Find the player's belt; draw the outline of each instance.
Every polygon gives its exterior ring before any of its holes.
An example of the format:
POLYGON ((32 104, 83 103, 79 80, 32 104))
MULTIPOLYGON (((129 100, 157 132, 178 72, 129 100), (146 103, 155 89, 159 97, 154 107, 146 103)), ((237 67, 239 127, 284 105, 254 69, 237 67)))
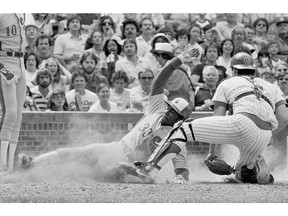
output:
POLYGON ((17 52, 5 51, 1 50, 3 51, 0 51, 0 56, 4 56, 15 57, 23 57, 24 55, 25 54, 21 52, 17 52))

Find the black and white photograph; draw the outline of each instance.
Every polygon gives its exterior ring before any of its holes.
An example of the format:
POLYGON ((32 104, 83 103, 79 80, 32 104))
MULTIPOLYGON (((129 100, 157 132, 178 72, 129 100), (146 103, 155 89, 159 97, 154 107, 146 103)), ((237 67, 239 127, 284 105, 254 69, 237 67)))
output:
MULTIPOLYGON (((238 204, 225 212, 221 213, 227 206, 197 206, 197 214, 205 214, 205 207, 210 214, 237 214, 246 208, 245 204, 267 204, 284 204, 288 202, 288 32, 288 11, 274 10, 273 6, 258 12, 260 5, 255 4, 237 7, 236 1, 215 3, 195 2, 141 1, 105 2, 81 2, 60 3, 53 0, 46 10, 44 2, 39 2, 36 8, 29 9, 28 2, 14 11, 12 6, 0 12, 0 205, 4 210, 8 202, 14 208, 23 203, 38 204, 67 204, 94 204, 114 204, 103 208, 116 208, 120 204, 126 204, 125 209, 134 204, 140 204, 123 215, 148 214, 149 210, 143 204, 149 204, 168 215, 180 208, 179 214, 193 214, 194 204, 238 204), (182 209, 183 204, 191 204, 186 208, 182 209), (220 3, 228 8, 218 7, 220 3), (163 4, 170 4, 167 10, 163 4), (172 204, 178 204, 174 210, 172 204)), ((120 205, 119 212, 115 209, 111 215, 120 214, 123 210, 120 205)))

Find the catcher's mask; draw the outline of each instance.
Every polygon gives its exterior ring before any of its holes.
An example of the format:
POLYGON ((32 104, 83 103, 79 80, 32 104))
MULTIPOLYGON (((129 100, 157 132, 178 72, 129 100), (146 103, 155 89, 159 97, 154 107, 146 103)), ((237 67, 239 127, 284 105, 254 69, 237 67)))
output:
POLYGON ((175 112, 176 112, 185 119, 188 119, 190 116, 192 111, 189 106, 189 104, 185 99, 181 98, 176 98, 171 101, 165 101, 166 103, 172 107, 175 112))

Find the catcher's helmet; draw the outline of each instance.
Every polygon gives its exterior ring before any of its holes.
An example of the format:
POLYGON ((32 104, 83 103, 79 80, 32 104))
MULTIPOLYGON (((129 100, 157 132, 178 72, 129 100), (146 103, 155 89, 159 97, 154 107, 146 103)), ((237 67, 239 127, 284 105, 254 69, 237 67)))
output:
POLYGON ((164 101, 169 105, 181 116, 185 119, 188 119, 190 116, 192 111, 189 106, 189 103, 184 99, 179 97, 177 98, 176 98, 171 101, 164 101))
POLYGON ((248 54, 244 52, 241 52, 234 55, 231 60, 230 66, 239 69, 246 69, 255 70, 255 68, 253 66, 253 61, 252 57, 248 54))

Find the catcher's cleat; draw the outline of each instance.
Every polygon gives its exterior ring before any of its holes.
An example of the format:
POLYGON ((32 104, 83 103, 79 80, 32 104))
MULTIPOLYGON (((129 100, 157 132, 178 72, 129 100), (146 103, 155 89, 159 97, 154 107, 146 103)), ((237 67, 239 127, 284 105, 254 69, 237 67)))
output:
POLYGON ((34 159, 31 157, 25 154, 22 153, 17 156, 17 160, 19 165, 22 169, 26 169, 30 168, 34 166, 34 159))
POLYGON ((273 184, 274 182, 274 178, 270 173, 267 165, 263 156, 259 155, 256 160, 255 166, 256 172, 257 183, 260 184, 273 184))
POLYGON ((144 168, 138 168, 134 166, 129 165, 129 164, 124 162, 120 162, 119 165, 128 175, 131 175, 141 179, 144 183, 149 184, 155 183, 154 182, 154 181, 144 170, 144 168))
POLYGON ((170 181, 169 182, 169 183, 176 184, 186 184, 187 182, 183 176, 181 175, 177 175, 170 181))

